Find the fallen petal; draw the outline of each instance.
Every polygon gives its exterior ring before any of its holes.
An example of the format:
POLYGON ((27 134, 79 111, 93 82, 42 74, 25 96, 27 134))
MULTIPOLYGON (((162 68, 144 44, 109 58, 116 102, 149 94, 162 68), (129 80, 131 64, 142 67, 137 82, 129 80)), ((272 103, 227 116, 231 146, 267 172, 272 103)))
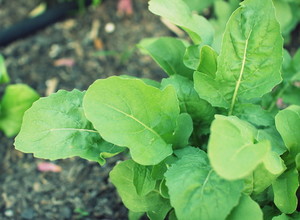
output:
POLYGON ((44 172, 61 172, 62 168, 59 166, 55 164, 48 162, 40 162, 42 163, 38 163, 37 167, 39 171, 44 172))

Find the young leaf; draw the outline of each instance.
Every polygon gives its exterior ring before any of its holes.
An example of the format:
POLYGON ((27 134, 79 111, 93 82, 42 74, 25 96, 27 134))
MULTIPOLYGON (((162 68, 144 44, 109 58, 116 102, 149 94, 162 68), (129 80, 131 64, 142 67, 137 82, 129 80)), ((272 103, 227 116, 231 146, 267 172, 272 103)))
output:
POLYGON ((263 213, 259 206, 256 202, 252 200, 250 196, 244 195, 242 195, 242 196, 239 203, 237 207, 235 207, 228 217, 227 216, 226 220, 240 220, 241 218, 244 220, 263 220, 263 213))
POLYGON ((10 137, 16 135, 20 130, 24 113, 27 109, 31 107, 32 103, 37 100, 39 96, 33 89, 26 85, 22 84, 11 85, 7 86, 3 97, 0 104, 1 108, 0 117, 0 129, 3 130, 6 136, 10 137))
POLYGON ((136 189, 137 194, 141 196, 145 196, 146 195, 155 189, 156 184, 156 180, 153 179, 151 175, 151 171, 149 167, 143 166, 136 163, 135 162, 133 169, 133 183, 136 189))
POLYGON ((188 67, 194 70, 197 70, 204 73, 214 76, 217 70, 217 54, 214 49, 207 45, 194 45, 187 47, 186 51, 184 55, 184 64, 188 67))
POLYGON ((271 0, 245 0, 237 10, 233 14, 227 24, 223 38, 222 47, 218 60, 218 69, 215 77, 199 72, 194 73, 195 87, 200 97, 208 101, 214 106, 223 107, 229 110, 229 116, 233 112, 235 105, 243 100, 247 100, 261 96, 268 92, 281 81, 280 71, 282 60, 282 38, 280 34, 280 28, 275 16, 274 8, 271 0))
POLYGON ((281 111, 276 115, 275 120, 276 127, 282 137, 284 141, 286 146, 291 153, 294 157, 299 153, 300 153, 300 137, 299 133, 300 129, 300 106, 293 105, 281 111))
POLYGON ((297 208, 298 200, 296 194, 297 190, 299 186, 299 179, 298 181, 299 176, 298 171, 295 169, 291 169, 289 170, 288 170, 284 173, 278 178, 277 178, 273 184, 274 198, 274 202, 278 209, 284 213, 289 214, 293 213, 296 209, 297 208))
POLYGON ((165 175, 166 179, 166 184, 169 190, 171 205, 175 208, 176 216, 180 219, 203 219, 207 220, 224 219, 229 214, 233 207, 237 205, 243 188, 243 184, 242 181, 228 181, 220 178, 210 166, 208 160, 206 153, 198 149, 192 150, 185 148, 179 151, 184 152, 184 156, 172 165, 165 175))
POLYGON ((125 149, 103 141, 98 132, 93 127, 91 123, 85 118, 82 106, 82 101, 84 93, 77 90, 70 92, 61 90, 45 98, 42 98, 35 102, 29 110, 25 113, 21 130, 15 141, 15 148, 26 153, 33 153, 35 157, 53 160, 67 158, 75 156, 105 164, 105 159, 100 157, 101 154, 107 157, 112 156, 124 150, 125 149))
POLYGON ((193 123, 192 119, 190 115, 186 113, 183 113, 179 115, 177 119, 177 126, 173 134, 173 141, 172 141, 174 149, 186 147, 189 143, 189 139, 193 131, 193 123))
POLYGON ((186 3, 182 0, 171 0, 173 1, 165 0, 150 0, 149 3, 149 10, 153 13, 157 15, 161 16, 167 19, 176 25, 177 25, 186 31, 189 35, 195 44, 199 44, 201 43, 211 45, 213 41, 214 30, 209 22, 203 17, 193 13, 186 3))
POLYGON ((87 91, 83 101, 83 106, 87 117, 105 140, 119 146, 125 146, 129 148, 133 160, 143 165, 152 165, 157 164, 172 153, 172 136, 176 126, 176 121, 179 114, 179 106, 175 91, 172 87, 167 87, 162 91, 154 87, 147 85, 139 79, 125 79, 117 77, 112 77, 102 80, 98 80, 91 85, 87 91))
POLYGON ((176 74, 185 76, 192 79, 193 70, 185 66, 183 62, 183 57, 187 46, 185 42, 181 40, 175 38, 167 37, 163 37, 161 38, 155 38, 143 39, 138 45, 142 52, 151 56, 155 61, 167 74, 171 76, 176 74))
POLYGON ((202 124, 210 124, 210 123, 213 119, 213 117, 215 113, 215 111, 209 103, 204 100, 200 99, 198 95, 193 86, 193 82, 186 78, 178 75, 174 75, 166 79, 163 79, 161 84, 163 88, 168 87, 166 86, 171 85, 175 88, 178 98, 181 112, 185 112, 191 115, 193 122, 199 125, 199 123, 202 124))
POLYGON ((0 53, 0 84, 9 82, 10 80, 9 76, 8 76, 4 60, 3 56, 0 53))
POLYGON ((208 154, 212 166, 217 173, 222 177, 229 180, 239 179, 247 176, 263 161, 271 147, 269 142, 265 140, 256 143, 255 138, 257 134, 257 130, 252 125, 233 116, 228 117, 219 115, 217 115, 211 126, 211 133, 208 145, 208 154))
POLYGON ((253 193, 258 194, 262 192, 273 183, 275 179, 283 173, 286 168, 283 161, 280 157, 276 152, 269 151, 264 159, 262 164, 258 165, 258 166, 254 171, 251 176, 252 180, 252 191, 253 193))
POLYGON ((134 168, 136 163, 131 160, 127 160, 116 165, 110 173, 110 178, 111 182, 115 185, 120 196, 125 206, 130 210, 134 212, 156 212, 160 217, 159 219, 164 219, 167 213, 171 208, 169 201, 161 197, 159 193, 155 191, 150 192, 146 195, 141 196, 137 194, 136 189, 134 182, 135 169, 134 168))

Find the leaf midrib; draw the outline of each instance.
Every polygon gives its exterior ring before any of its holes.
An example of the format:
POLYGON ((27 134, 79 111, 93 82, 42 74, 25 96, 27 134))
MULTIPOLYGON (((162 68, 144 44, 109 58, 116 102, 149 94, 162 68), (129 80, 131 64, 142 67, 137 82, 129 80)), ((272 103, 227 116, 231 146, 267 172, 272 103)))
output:
POLYGON ((248 44, 252 31, 252 29, 251 29, 247 38, 245 42, 245 45, 243 57, 241 69, 239 75, 238 82, 237 80, 234 92, 232 99, 231 104, 228 115, 232 115, 234 107, 237 97, 238 92, 240 87, 244 72, 244 69, 246 64, 246 60, 247 54, 248 44))
POLYGON ((154 130, 142 122, 138 119, 134 117, 134 116, 127 113, 111 105, 104 103, 102 103, 106 106, 126 116, 127 117, 131 118, 132 119, 136 122, 143 126, 144 128, 148 130, 160 139, 162 139, 160 135, 154 130))

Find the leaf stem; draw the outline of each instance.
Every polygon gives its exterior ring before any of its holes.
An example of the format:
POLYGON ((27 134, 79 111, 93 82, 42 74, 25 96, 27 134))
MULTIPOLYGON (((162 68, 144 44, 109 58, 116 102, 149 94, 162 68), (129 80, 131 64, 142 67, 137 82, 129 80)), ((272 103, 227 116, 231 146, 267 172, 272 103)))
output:
POLYGON ((239 76, 238 80, 236 84, 232 100, 229 112, 228 113, 229 116, 232 115, 234 107, 237 97, 238 92, 242 79, 244 71, 244 69, 246 61, 247 52, 248 46, 248 42, 252 32, 252 28, 245 42, 244 54, 243 55, 242 65, 239 76))

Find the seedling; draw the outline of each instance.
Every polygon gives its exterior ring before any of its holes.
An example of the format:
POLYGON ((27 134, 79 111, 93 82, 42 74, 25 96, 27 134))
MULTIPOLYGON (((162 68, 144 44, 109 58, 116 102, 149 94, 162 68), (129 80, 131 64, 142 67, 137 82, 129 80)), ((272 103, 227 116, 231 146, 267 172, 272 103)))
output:
POLYGON ((169 76, 160 82, 123 76, 97 80, 85 91, 74 90, 70 92, 62 90, 46 98, 41 98, 25 113, 22 129, 15 141, 16 148, 27 153, 33 153, 37 157, 53 160, 77 156, 104 164, 105 159, 129 149, 131 159, 118 163, 110 173, 110 179, 117 189, 125 206, 130 210, 130 219, 138 219, 144 212, 151 219, 210 220, 261 219, 299 219, 297 190, 299 186, 300 148, 300 106, 293 101, 300 95, 299 88, 293 83, 298 80, 299 64, 297 55, 292 58, 283 49, 283 40, 273 4, 271 0, 245 0, 233 13, 227 23, 223 36, 220 53, 214 49, 214 29, 205 18, 193 13, 183 0, 150 0, 149 5, 150 11, 166 18, 187 32, 193 43, 169 37, 142 40, 139 45, 140 49, 151 56, 169 76), (275 104, 281 98, 288 107, 280 111, 275 104), (288 100, 286 93, 291 88, 295 93, 294 98, 288 100))

